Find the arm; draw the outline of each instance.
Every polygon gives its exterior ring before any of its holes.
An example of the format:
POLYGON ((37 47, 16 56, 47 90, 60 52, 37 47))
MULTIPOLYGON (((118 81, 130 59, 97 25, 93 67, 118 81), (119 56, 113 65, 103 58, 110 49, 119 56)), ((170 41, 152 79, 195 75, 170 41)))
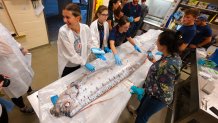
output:
POLYGON ((110 47, 113 53, 113 54, 117 54, 117 51, 115 47, 115 43, 114 45, 115 41, 114 40, 110 40, 110 47))
POLYGON ((196 33, 195 34, 195 30, 186 30, 182 32, 182 37, 183 43, 179 48, 180 51, 183 52, 191 42, 193 39, 196 33))
POLYGON ((90 29, 87 25, 86 33, 88 37, 87 36, 88 42, 87 41, 89 49, 94 48, 99 48, 100 44, 99 35, 99 31, 98 33, 97 27, 95 28, 93 23, 90 27, 90 29))
POLYGON ((191 48, 196 48, 204 46, 210 43, 212 38, 213 37, 208 37, 200 43, 196 44, 197 45, 191 44, 188 46, 191 48))
POLYGON ((201 47, 211 42, 212 38, 212 36, 210 37, 205 38, 205 40, 198 44, 197 43, 197 47, 201 47))
POLYGON ((179 51, 182 52, 185 50, 188 45, 189 44, 184 43, 179 47, 179 51))
POLYGON ((109 30, 112 30, 112 24, 111 20, 107 20, 109 26, 109 30))
POLYGON ((141 15, 142 14, 141 10, 141 6, 139 4, 138 7, 139 5, 136 18, 134 18, 134 22, 136 22, 140 21, 141 15))
POLYGON ((113 16, 113 12, 109 10, 108 12, 109 14, 107 21, 109 26, 109 30, 112 30, 113 26, 112 27, 113 16))
POLYGON ((100 46, 99 33, 97 27, 95 27, 95 22, 97 21, 94 21, 90 26, 91 35, 93 44, 95 47, 99 47, 100 46))
POLYGON ((130 37, 128 37, 127 40, 134 46, 135 45, 135 41, 130 37))
POLYGON ((134 22, 138 22, 140 20, 140 16, 135 18, 134 17, 134 22))

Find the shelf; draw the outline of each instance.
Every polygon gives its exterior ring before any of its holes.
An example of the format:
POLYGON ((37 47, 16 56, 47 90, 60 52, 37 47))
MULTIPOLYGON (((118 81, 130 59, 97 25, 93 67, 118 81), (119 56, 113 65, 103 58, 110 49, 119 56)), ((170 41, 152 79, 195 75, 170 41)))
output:
POLYGON ((197 8, 201 10, 203 10, 213 12, 218 13, 218 11, 206 9, 194 6, 192 6, 185 4, 180 3, 180 5, 188 7, 197 8))

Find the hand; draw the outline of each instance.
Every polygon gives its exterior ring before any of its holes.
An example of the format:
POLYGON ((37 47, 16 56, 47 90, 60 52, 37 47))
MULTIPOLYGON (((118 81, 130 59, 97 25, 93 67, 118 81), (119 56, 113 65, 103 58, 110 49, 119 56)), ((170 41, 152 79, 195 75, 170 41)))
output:
POLYGON ((95 67, 91 64, 90 63, 86 63, 85 65, 86 69, 87 69, 92 72, 94 72, 95 71, 95 67))
POLYGON ((189 47, 195 49, 193 48, 197 48, 197 46, 193 44, 190 44, 189 47))
POLYGON ((23 48, 22 47, 21 51, 23 55, 26 55, 29 51, 27 49, 23 48))
POLYGON ((141 49, 136 45, 134 45, 134 49, 139 52, 141 53, 141 49))
POLYGON ((151 51, 147 51, 147 56, 148 60, 152 62, 152 63, 156 62, 156 60, 153 55, 151 51))
POLYGON ((142 98, 143 98, 144 94, 144 89, 143 88, 139 88, 135 86, 131 86, 130 91, 131 89, 131 94, 137 94, 137 97, 140 102, 142 98))
POLYGON ((107 53, 112 53, 111 49, 107 48, 109 47, 104 47, 104 51, 107 53))
POLYGON ((106 57, 105 59, 104 55, 100 54, 95 54, 96 58, 98 58, 104 61, 106 61, 106 57))
POLYGON ((122 61, 121 60, 117 54, 114 55, 115 59, 115 63, 118 65, 122 65, 122 61))
POLYGON ((91 48, 92 53, 96 54, 94 55, 99 54, 105 54, 105 52, 99 48, 91 48))
POLYGON ((128 21, 131 22, 135 21, 134 20, 134 19, 131 15, 129 18, 128 16, 128 21))

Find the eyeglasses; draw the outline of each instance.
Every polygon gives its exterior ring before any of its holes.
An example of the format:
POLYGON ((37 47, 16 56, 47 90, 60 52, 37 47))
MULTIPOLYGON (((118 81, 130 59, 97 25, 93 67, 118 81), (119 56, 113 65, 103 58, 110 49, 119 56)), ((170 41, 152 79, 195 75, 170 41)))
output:
POLYGON ((103 16, 108 16, 108 14, 100 14, 103 16))

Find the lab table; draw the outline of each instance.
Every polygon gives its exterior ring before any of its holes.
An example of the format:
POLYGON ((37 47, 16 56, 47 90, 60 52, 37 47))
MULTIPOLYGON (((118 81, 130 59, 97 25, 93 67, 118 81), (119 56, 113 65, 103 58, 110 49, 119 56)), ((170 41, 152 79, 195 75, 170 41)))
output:
MULTIPOLYGON (((74 117, 70 118, 65 116, 59 117, 55 117, 50 114, 50 110, 53 106, 49 98, 53 95, 58 95, 63 92, 70 83, 79 78, 84 74, 81 74, 89 72, 83 67, 68 75, 50 84, 31 95, 28 98, 37 115, 42 123, 52 123, 56 122, 61 123, 94 123, 92 122, 99 123, 108 123, 117 122, 120 115, 126 106, 131 96, 130 92, 130 88, 133 84, 137 86, 142 86, 143 82, 152 63, 146 59, 145 63, 126 79, 124 80, 97 99, 85 107, 78 113, 74 117)), ((134 39, 137 45, 142 49, 144 54, 150 47, 154 46, 158 36, 162 31, 152 29, 147 32, 139 36, 136 36, 134 39)), ((130 53, 134 51, 133 47, 128 41, 117 48, 119 55, 121 58, 130 53)), ((97 67, 95 68, 99 70, 104 61, 99 60, 101 59, 97 59, 91 63, 97 67)), ((114 58, 112 53, 107 53, 105 56, 108 62, 114 62, 114 58)), ((154 56, 158 59, 161 56, 154 56)), ((153 52, 156 52, 156 48, 154 48, 153 52)))
POLYGON ((218 116, 213 113, 209 108, 213 106, 214 107, 218 109, 218 72, 214 69, 203 66, 198 64, 198 60, 201 58, 206 58, 207 54, 207 52, 202 48, 197 48, 195 53, 194 54, 190 59, 191 59, 191 73, 189 77, 185 80, 181 82, 176 85, 175 98, 173 109, 168 111, 168 117, 166 118, 166 122, 177 123, 185 123, 189 122, 198 123, 218 123, 218 116))

